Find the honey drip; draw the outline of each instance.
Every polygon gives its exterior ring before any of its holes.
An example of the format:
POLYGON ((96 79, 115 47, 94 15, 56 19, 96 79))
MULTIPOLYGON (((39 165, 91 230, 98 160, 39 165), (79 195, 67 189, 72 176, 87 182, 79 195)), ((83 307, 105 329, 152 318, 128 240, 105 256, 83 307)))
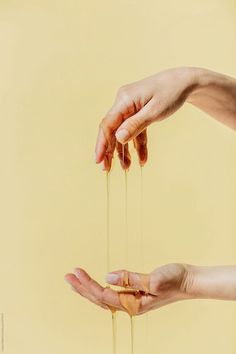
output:
MULTIPOLYGON (((106 254, 107 262, 106 266, 107 268, 107 274, 110 270, 110 175, 108 171, 106 173, 106 232, 107 250, 106 254)), ((116 351, 117 325, 116 310, 112 308, 110 308, 111 313, 112 317, 112 342, 113 354, 116 354, 117 350, 116 351)))
POLYGON ((108 170, 106 173, 106 236, 107 246, 106 244, 107 249, 107 253, 106 257, 107 259, 107 263, 106 268, 107 266, 107 272, 111 271, 110 270, 110 176, 108 170))
POLYGON ((116 311, 113 310, 112 313, 112 327, 113 343, 113 354, 116 354, 117 352, 117 315, 116 311))

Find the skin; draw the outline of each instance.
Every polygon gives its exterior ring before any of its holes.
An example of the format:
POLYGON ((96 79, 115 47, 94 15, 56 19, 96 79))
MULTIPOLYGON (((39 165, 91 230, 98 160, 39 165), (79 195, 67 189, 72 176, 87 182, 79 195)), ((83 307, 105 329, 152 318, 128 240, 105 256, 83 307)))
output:
MULTIPOLYGON (((134 299, 137 295, 140 302, 140 306, 136 315, 140 315, 144 313, 181 300, 194 299, 236 300, 236 266, 201 267, 192 265, 174 263, 162 266, 147 275, 122 270, 109 273, 106 278, 107 283, 124 288, 121 294, 126 295, 127 288, 133 291, 134 299), (149 277, 148 288, 144 291, 143 280, 144 276, 149 277), (128 286, 124 284, 124 272, 128 277, 128 286)), ((128 312, 124 305, 123 298, 119 297, 120 292, 108 287, 103 287, 94 280, 82 268, 76 268, 73 273, 69 273, 65 276, 65 280, 69 283, 74 291, 104 309, 117 310, 128 312)))
MULTIPOLYGON (((148 156, 147 145, 147 127, 154 122, 160 121, 172 115, 185 103, 189 103, 210 115, 217 120, 233 129, 236 129, 236 79, 205 69, 188 67, 167 70, 137 82, 121 87, 118 92, 114 103, 100 124, 95 153, 96 163, 100 163, 103 170, 110 171, 115 148, 117 150, 122 169, 129 169, 131 161, 127 142, 133 140, 141 166, 145 164, 148 156)), ((125 288, 123 291, 117 291, 108 287, 103 287, 94 280, 82 268, 76 268, 74 273, 68 273, 64 279, 70 284, 73 290, 97 305, 105 309, 126 311, 130 314, 140 315, 146 312, 180 300, 193 299, 205 299, 236 300, 236 266, 200 267, 191 265, 174 263, 165 265, 146 275, 125 271, 112 272, 107 275, 107 283, 125 288)))
POLYGON ((189 103, 207 113, 215 119, 236 130, 236 81, 234 78, 201 68, 184 67, 182 68, 176 68, 164 71, 139 81, 123 86, 119 89, 114 103, 100 123, 99 131, 96 144, 95 155, 96 163, 100 163, 103 170, 110 171, 115 149, 118 151, 118 155, 123 169, 128 169, 131 163, 131 159, 128 148, 128 142, 133 140, 139 159, 140 165, 144 165, 148 159, 147 142, 147 127, 153 123, 160 121, 169 117, 179 109, 185 103, 189 103))

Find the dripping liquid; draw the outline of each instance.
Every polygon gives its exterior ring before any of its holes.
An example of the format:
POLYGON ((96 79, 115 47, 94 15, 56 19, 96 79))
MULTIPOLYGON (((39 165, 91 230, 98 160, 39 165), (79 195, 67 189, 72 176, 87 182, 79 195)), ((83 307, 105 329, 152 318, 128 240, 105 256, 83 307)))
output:
POLYGON ((110 270, 110 176, 108 170, 106 173, 106 232, 107 250, 106 254, 107 262, 106 266, 107 268, 107 272, 111 271, 110 270))
MULTIPOLYGON (((107 247, 106 256, 107 260, 106 264, 107 270, 107 274, 110 270, 110 221, 110 175, 108 171, 106 173, 106 235, 107 247)), ((116 311, 112 309, 111 308, 112 322, 112 342, 113 354, 116 354, 116 331, 117 333, 116 311)))
POLYGON ((129 263, 128 265, 128 259, 129 255, 128 250, 129 246, 128 229, 128 189, 128 174, 127 170, 124 171, 125 181, 125 195, 124 206, 125 230, 125 265, 128 270, 129 263))
POLYGON ((131 354, 134 354, 134 324, 135 318, 134 316, 130 316, 130 321, 131 337, 131 354))
MULTIPOLYGON (((144 234, 143 227, 143 207, 144 201, 143 194, 144 196, 143 183, 143 168, 140 164, 140 247, 140 259, 142 264, 143 270, 145 265, 144 260, 144 251, 143 232, 144 234)), ((145 346, 147 349, 148 351, 148 324, 149 320, 148 311, 145 315, 145 340, 146 344, 145 346)))
MULTIPOLYGON (((111 261, 110 256, 111 247, 110 230, 110 176, 109 172, 106 172, 106 230, 107 250, 106 254, 107 262, 107 272, 111 271, 110 266, 111 261)), ((128 258, 129 254, 128 250, 129 246, 128 231, 128 173, 127 169, 124 169, 124 204, 125 240, 125 265, 128 270, 128 258)), ((142 207, 143 203, 143 184, 142 167, 140 167, 140 229, 140 252, 142 252, 143 234, 143 211, 142 207)), ((117 314, 115 310, 111 308, 112 322, 112 350, 113 354, 117 354, 117 314)), ((130 336, 131 354, 134 354, 134 327, 135 317, 130 315, 130 336)), ((124 145, 122 145, 122 152, 123 166, 125 166, 125 156, 124 145)), ((143 254, 139 254, 141 255, 142 262, 143 264, 143 254)), ((147 325, 146 330, 147 332, 147 325)))
POLYGON ((141 263, 142 267, 144 266, 144 262, 143 241, 143 168, 140 164, 140 245, 139 243, 140 256, 138 261, 141 260, 142 264, 141 263))
POLYGON ((117 346, 116 347, 117 339, 117 315, 116 311, 112 311, 112 327, 113 343, 113 354, 116 354, 116 350, 117 346))
MULTIPOLYGON (((128 268, 128 250, 129 246, 128 233, 128 170, 124 168, 124 226, 125 244, 125 267, 128 268)), ((125 167, 125 146, 123 143, 122 148, 122 153, 123 167, 125 167)))

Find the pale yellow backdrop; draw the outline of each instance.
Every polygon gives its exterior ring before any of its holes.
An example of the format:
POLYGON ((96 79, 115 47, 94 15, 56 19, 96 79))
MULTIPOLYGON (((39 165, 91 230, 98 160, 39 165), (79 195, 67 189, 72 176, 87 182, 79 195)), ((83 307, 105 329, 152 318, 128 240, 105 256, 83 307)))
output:
MULTIPOLYGON (((5 354, 87 354, 112 352, 111 323, 110 314, 88 302, 70 290, 62 276, 76 266, 82 266, 103 284, 106 271, 106 193, 105 176, 94 163, 94 146, 99 121, 111 105, 118 87, 169 67, 188 65, 201 66, 236 76, 236 6, 233 0, 166 1, 102 0, 98 1, 64 0, 30 0, 14 1, 0 0, 0 154, 1 158, 0 189, 0 311, 5 316, 5 354)), ((149 271, 160 265, 170 262, 185 262, 205 265, 236 264, 236 134, 192 107, 186 106, 172 118, 149 129, 150 159, 144 170, 144 234, 143 259, 137 245, 140 238, 140 173, 135 155, 128 179, 129 269, 149 271)), ((202 301, 192 301, 171 305, 149 314, 147 333, 145 317, 136 318, 135 341, 135 354, 148 353, 177 354, 232 354, 236 352, 236 304, 232 302, 202 301)), ((124 177, 116 160, 111 177, 111 219, 112 269, 124 268, 124 177)), ((129 319, 125 314, 118 314, 118 353, 130 353, 129 319)))

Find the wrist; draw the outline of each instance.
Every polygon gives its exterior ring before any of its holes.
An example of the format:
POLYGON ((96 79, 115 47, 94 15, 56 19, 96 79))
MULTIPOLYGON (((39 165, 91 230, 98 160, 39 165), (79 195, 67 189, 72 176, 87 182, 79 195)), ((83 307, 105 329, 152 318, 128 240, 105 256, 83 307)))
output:
POLYGON ((201 297, 197 288, 197 280, 199 276, 200 268, 197 266, 192 265, 188 264, 184 264, 185 272, 181 285, 181 292, 184 296, 185 299, 196 299, 200 297, 201 297))
POLYGON ((178 67, 180 68, 173 69, 173 80, 175 80, 182 88, 185 97, 185 101, 192 104, 193 96, 194 98, 197 91, 210 83, 210 71, 207 70, 202 68, 194 67, 178 67))
POLYGON ((187 68, 189 75, 189 93, 186 99, 186 102, 191 103, 193 103, 195 97, 197 92, 203 88, 203 87, 208 85, 209 83, 210 78, 209 77, 209 71, 205 69, 196 67, 190 67, 188 68, 187 68))
POLYGON ((202 94, 204 95, 205 90, 208 88, 216 86, 223 85, 225 81, 225 77, 223 75, 213 71, 207 69, 195 67, 191 67, 190 70, 191 75, 191 80, 192 88, 186 100, 186 102, 193 104, 197 104, 199 98, 201 98, 202 94))

